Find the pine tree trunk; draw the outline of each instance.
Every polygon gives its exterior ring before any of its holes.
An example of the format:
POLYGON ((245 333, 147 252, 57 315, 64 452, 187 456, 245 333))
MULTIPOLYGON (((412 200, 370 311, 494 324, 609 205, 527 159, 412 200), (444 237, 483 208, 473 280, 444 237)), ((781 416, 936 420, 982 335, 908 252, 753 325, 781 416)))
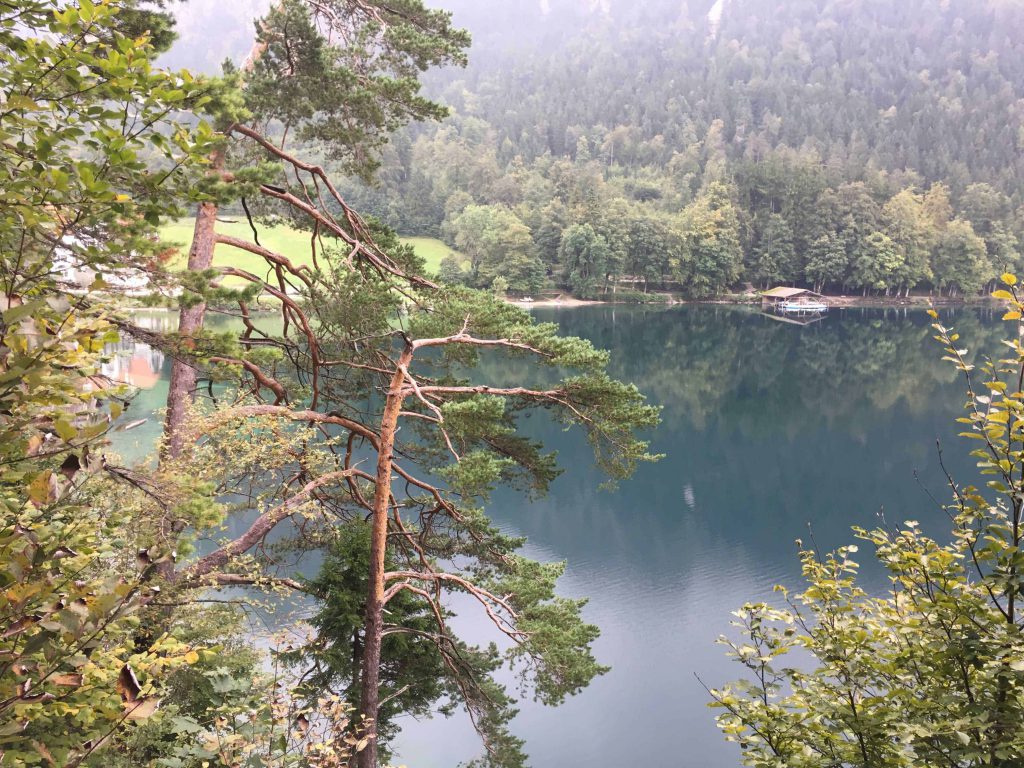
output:
POLYGON ((384 579, 394 444, 403 397, 401 391, 404 381, 403 369, 412 361, 411 345, 401 355, 396 372, 392 378, 382 414, 375 487, 370 557, 369 586, 366 606, 360 704, 360 714, 369 727, 367 745, 358 755, 358 768, 377 768, 378 753, 376 720, 379 706, 379 679, 383 625, 383 613, 384 579))
MULTIPOLYGON (((196 369, 189 363, 175 358, 172 362, 162 453, 164 457, 173 459, 181 456, 185 446, 184 423, 191 403, 197 380, 196 369)), ((190 272, 205 270, 211 268, 216 242, 216 232, 217 204, 204 201, 198 208, 194 232, 187 265, 190 272)), ((201 302, 194 305, 180 308, 178 332, 183 341, 202 330, 205 316, 206 304, 201 302)), ((223 155, 214 159, 215 167, 223 165, 223 155)))
MULTIPOLYGON (((183 427, 188 408, 192 401, 197 379, 195 367, 173 359, 168 395, 163 444, 160 457, 177 458, 183 453, 185 442, 183 427)), ((209 269, 212 265, 216 239, 216 222, 218 207, 213 201, 199 204, 187 267, 190 272, 209 269)), ((180 310, 178 332, 181 337, 191 336, 202 330, 205 318, 205 302, 180 310)), ((266 50, 266 44, 257 40, 253 44, 241 67, 243 73, 251 72, 256 62, 266 50)), ((220 178, 224 173, 226 161, 225 150, 219 147, 212 154, 209 175, 220 178)), ((284 5, 279 2, 275 7, 280 8, 284 5)))

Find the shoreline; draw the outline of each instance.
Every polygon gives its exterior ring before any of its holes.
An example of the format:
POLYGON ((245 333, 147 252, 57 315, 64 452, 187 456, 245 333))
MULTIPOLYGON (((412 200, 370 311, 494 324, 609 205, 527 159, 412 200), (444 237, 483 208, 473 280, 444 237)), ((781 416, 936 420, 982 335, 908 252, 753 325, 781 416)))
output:
MULTIPOLYGON (((955 298, 935 296, 890 297, 838 296, 826 296, 824 298, 830 308, 906 308, 919 309, 953 307, 999 306, 997 300, 984 296, 955 298)), ((630 306, 657 308, 670 306, 707 304, 712 305, 760 306, 761 296, 736 296, 726 295, 702 299, 686 299, 666 295, 666 301, 638 302, 607 300, 586 300, 569 297, 565 298, 524 301, 519 299, 505 298, 506 302, 522 308, 539 307, 561 307, 570 308, 595 305, 630 306)))
MULTIPOLYGON (((601 305, 658 308, 687 305, 709 305, 759 307, 761 303, 760 296, 746 296, 726 295, 701 299, 687 299, 661 294, 667 298, 663 301, 637 302, 596 299, 590 300, 568 297, 527 301, 504 297, 506 303, 526 309, 533 307, 554 308, 572 308, 601 305)), ((1001 306, 998 300, 985 296, 962 298, 918 296, 899 297, 823 296, 830 309, 859 308, 901 308, 916 309, 970 307, 990 307, 997 308, 1001 306)), ((178 313, 178 307, 156 305, 133 307, 154 312, 178 313)), ((257 307, 254 311, 274 311, 272 306, 257 307)))
MULTIPOLYGON (((616 304, 625 304, 625 302, 616 302, 601 300, 587 300, 571 298, 561 299, 549 299, 526 301, 515 299, 506 298, 503 300, 510 304, 525 308, 536 307, 575 307, 595 305, 616 304)), ((667 306, 668 302, 658 304, 667 306)), ((641 306, 639 303, 635 306, 641 306)))

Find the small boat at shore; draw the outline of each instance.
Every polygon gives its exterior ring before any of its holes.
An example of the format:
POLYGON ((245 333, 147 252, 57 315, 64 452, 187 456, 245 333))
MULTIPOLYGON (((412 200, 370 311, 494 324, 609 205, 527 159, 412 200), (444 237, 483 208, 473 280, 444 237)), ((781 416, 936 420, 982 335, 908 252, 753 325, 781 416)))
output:
POLYGON ((826 313, 829 307, 824 301, 806 299, 808 300, 795 300, 779 302, 774 306, 777 311, 788 313, 826 313))
POLYGON ((808 289, 780 286, 761 293, 762 307, 778 313, 791 314, 822 314, 828 311, 829 306, 821 295, 808 289))

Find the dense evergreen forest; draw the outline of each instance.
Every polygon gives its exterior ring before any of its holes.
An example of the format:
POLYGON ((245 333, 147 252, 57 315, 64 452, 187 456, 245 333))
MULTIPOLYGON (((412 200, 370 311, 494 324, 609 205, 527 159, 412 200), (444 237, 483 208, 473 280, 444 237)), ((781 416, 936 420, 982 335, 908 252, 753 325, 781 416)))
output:
POLYGON ((488 287, 499 277, 514 291, 531 292, 556 283, 582 296, 669 289, 697 296, 782 282, 834 291, 892 295, 916 290, 958 296, 979 293, 1002 271, 1020 267, 1024 214, 1019 180, 1024 169, 1024 7, 1008 0, 803 1, 751 0, 570 3, 514 0, 499 5, 454 0, 455 19, 475 35, 469 66, 430 74, 428 89, 452 109, 442 125, 414 125, 397 135, 385 152, 375 186, 352 182, 344 191, 358 208, 371 211, 403 233, 440 236, 469 258, 445 264, 444 279, 488 287))

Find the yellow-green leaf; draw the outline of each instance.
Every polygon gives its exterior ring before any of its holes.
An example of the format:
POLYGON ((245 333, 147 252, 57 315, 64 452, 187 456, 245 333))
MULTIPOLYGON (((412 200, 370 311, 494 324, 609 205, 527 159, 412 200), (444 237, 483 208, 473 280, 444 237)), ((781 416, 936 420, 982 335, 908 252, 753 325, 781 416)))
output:
POLYGON ((53 473, 47 472, 38 474, 28 487, 28 495, 30 500, 38 504, 46 504, 50 499, 50 480, 53 473))
POLYGON ((62 440, 69 442, 77 436, 78 432, 69 422, 63 419, 60 419, 55 422, 54 427, 55 430, 62 440))

